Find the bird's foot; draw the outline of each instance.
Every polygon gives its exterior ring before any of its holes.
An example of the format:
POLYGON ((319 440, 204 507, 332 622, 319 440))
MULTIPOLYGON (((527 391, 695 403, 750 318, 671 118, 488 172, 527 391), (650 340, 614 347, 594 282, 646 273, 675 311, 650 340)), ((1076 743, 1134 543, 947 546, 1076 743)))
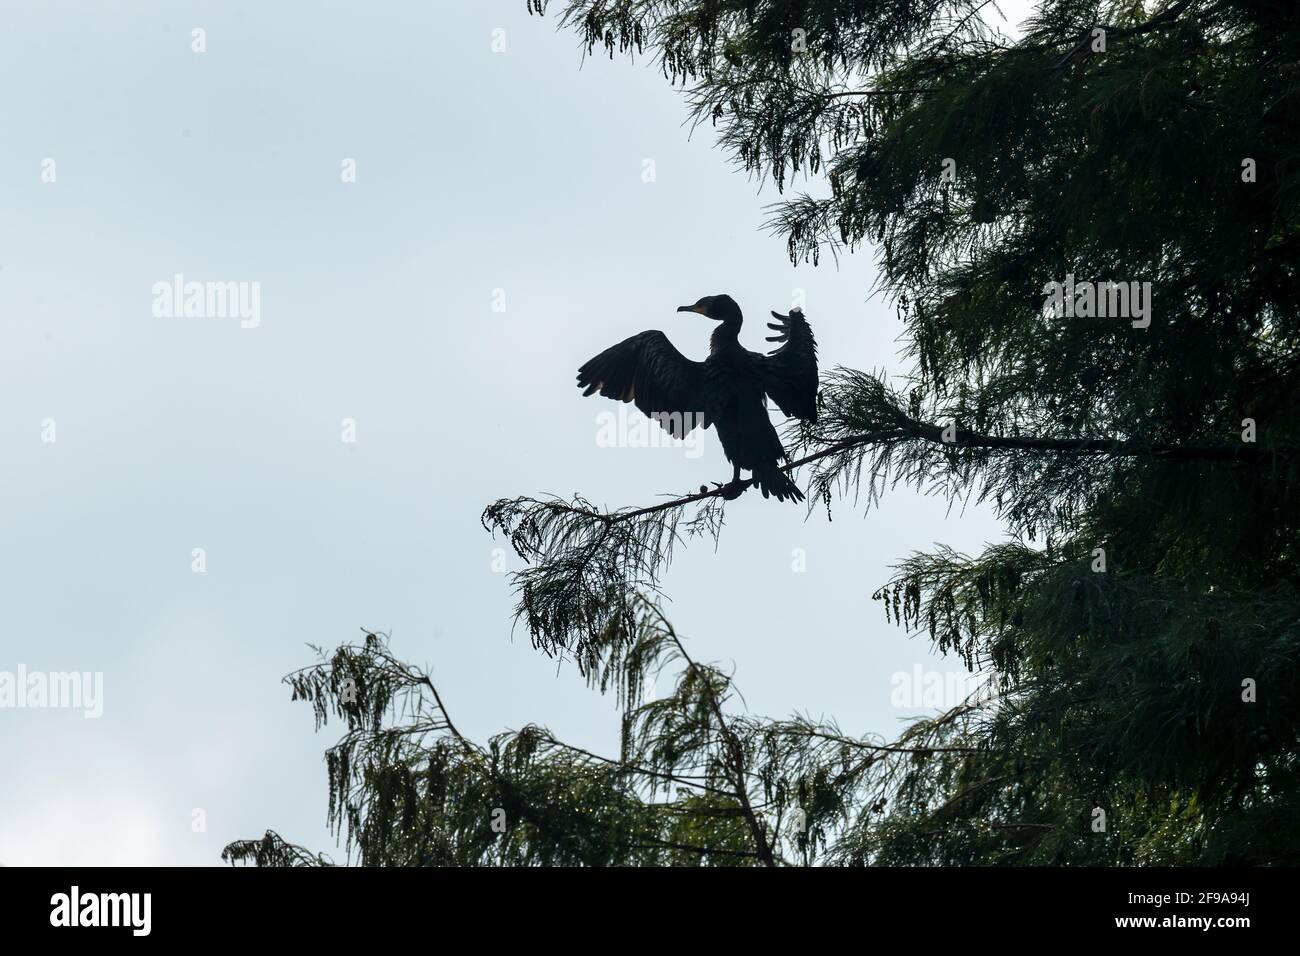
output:
POLYGON ((734 500, 740 496, 749 486, 749 482, 741 479, 734 479, 725 485, 721 485, 721 497, 725 500, 734 500))

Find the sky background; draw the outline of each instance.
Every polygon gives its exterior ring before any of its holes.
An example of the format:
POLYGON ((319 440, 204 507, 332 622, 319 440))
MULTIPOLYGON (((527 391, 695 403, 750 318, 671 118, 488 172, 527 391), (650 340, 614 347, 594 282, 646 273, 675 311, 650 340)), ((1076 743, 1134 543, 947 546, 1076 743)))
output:
MULTIPOLYGON (((704 358, 711 324, 673 310, 706 294, 729 292, 749 315, 741 342, 764 349, 762 317, 803 292, 824 365, 902 371, 897 317, 871 290, 872 253, 795 269, 762 224, 777 194, 736 171, 705 128, 690 134, 682 101, 650 64, 582 58, 576 37, 525 13, 525 2, 133 2, 85 4, 7 0, 0 9, 0 192, 0 496, 0 604, 5 610, 0 670, 103 672, 103 717, 89 721, 78 711, 0 709, 0 863, 217 865, 224 844, 271 830, 343 859, 327 829, 323 752, 339 728, 315 733, 309 707, 291 702, 282 675, 313 660, 308 643, 332 647, 372 629, 390 631, 397 655, 429 666, 459 729, 477 738, 536 721, 580 746, 616 752, 617 708, 512 631, 512 595, 478 515, 496 497, 577 491, 603 506, 637 505, 731 476, 712 430, 697 458, 678 448, 599 447, 597 415, 621 406, 579 396, 575 368, 601 349, 646 328, 662 328, 688 357, 704 358), (260 282, 260 325, 241 329, 239 319, 154 318, 152 286, 179 273, 196 280, 260 282), (206 53, 191 52, 192 28, 206 29, 206 53), (207 573, 191 571, 193 548, 206 550, 207 573), (356 442, 342 441, 342 419, 356 420, 356 442), (346 158, 356 160, 356 183, 340 181, 346 158), (43 420, 55 420, 57 441, 42 441, 43 420), (56 181, 42 182, 43 160, 55 160, 56 181)), ((721 543, 680 550, 664 581, 671 616, 696 659, 727 662, 753 713, 833 715, 847 732, 895 735, 913 710, 891 706, 891 675, 914 667, 961 670, 887 622, 870 595, 909 552, 942 542, 970 552, 1003 535, 987 509, 957 509, 899 488, 876 511, 837 502, 834 517, 749 494, 730 505, 721 543), (793 571, 795 548, 806 553, 806 572, 793 571)))

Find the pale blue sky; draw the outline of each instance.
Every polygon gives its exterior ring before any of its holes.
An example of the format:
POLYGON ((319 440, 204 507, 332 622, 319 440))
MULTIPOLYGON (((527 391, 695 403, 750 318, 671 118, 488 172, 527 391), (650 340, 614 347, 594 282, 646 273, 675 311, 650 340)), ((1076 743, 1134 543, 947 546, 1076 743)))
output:
MULTIPOLYGON (((598 448, 596 415, 616 406, 579 397, 573 372, 596 351, 644 328, 662 328, 687 355, 703 357, 711 328, 674 307, 712 292, 730 292, 750 317, 741 341, 763 346, 761 317, 803 288, 824 364, 900 370, 897 318, 868 293, 874 274, 869 254, 794 270, 761 224, 776 194, 736 172, 703 128, 690 138, 682 102, 652 67, 581 59, 576 38, 524 13, 523 2, 128 2, 91 5, 11 0, 0 9, 0 192, 0 444, 3 448, 0 669, 103 671, 103 717, 58 710, 0 710, 0 861, 10 864, 214 864, 224 843, 274 828, 289 839, 335 852, 326 832, 323 751, 336 729, 316 735, 308 707, 290 702, 281 675, 310 661, 307 642, 332 646, 369 628, 391 630, 397 653, 429 664, 460 729, 479 737, 535 720, 583 746, 614 748, 616 708, 511 632, 512 597, 478 517, 499 496, 579 492, 604 505, 639 504, 731 475, 711 432, 699 458, 676 449, 598 448), (193 279, 261 282, 261 325, 242 330, 237 319, 154 319, 150 288, 180 272, 193 279), (191 28, 207 29, 207 53, 191 53, 191 28), (191 573, 194 547, 207 550, 207 574, 191 573), (357 420, 357 443, 341 442, 340 421, 357 420), (356 159, 357 183, 340 182, 342 160, 356 159), (191 832, 192 809, 206 810, 207 832, 191 832), (56 421, 57 442, 41 442, 42 420, 56 421), (490 50, 495 28, 506 30, 506 53, 490 50), (56 160, 56 182, 41 182, 44 159, 56 160), (655 160, 656 182, 642 182, 644 159, 655 160), (506 311, 491 311, 496 288, 505 290, 506 311)), ((751 710, 836 716, 847 731, 895 734, 905 712, 890 706, 890 675, 931 659, 928 644, 887 625, 869 595, 909 551, 941 541, 970 551, 1001 535, 987 511, 947 514, 945 503, 897 490, 878 512, 837 504, 835 520, 749 495, 732 504, 720 546, 681 551, 665 582, 673 618, 699 659, 730 661, 751 710), (807 573, 792 573, 792 549, 806 549, 807 573)))

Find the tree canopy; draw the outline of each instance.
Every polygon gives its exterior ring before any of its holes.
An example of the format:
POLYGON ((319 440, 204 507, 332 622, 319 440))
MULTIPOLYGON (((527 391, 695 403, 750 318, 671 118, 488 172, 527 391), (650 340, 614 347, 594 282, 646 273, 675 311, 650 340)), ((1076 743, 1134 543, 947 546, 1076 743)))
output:
MULTIPOLYGON (((762 719, 736 708, 729 674, 693 660, 657 604, 659 577, 677 545, 721 533, 725 501, 708 490, 649 507, 603 508, 588 501, 525 497, 491 504, 483 521, 530 563, 516 578, 518 618, 540 651, 574 662, 593 687, 623 700, 621 753, 588 754, 532 726, 479 745, 459 735, 426 673, 398 661, 381 634, 342 648, 289 680, 319 718, 342 717, 348 733, 328 754, 331 818, 367 864, 1077 864, 1300 863, 1300 599, 1300 474, 1300 275, 1300 23, 1287 0, 1043 0, 1015 37, 994 28, 990 2, 929 0, 571 0, 557 13, 535 0, 528 7, 578 34, 589 55, 652 57, 734 162, 783 191, 769 221, 798 265, 864 250, 878 261, 878 289, 903 320, 911 374, 902 379, 840 367, 822 377, 817 424, 788 428, 787 446, 812 508, 873 507, 898 483, 992 506, 1005 523, 1007 540, 969 557, 944 548, 906 556, 875 595, 889 619, 996 677, 996 692, 914 724, 893 744, 818 721, 762 719), (677 675, 673 694, 644 702, 637 688, 659 668, 677 675)), ((227 858, 271 865, 323 861, 273 835, 228 846, 227 858)))

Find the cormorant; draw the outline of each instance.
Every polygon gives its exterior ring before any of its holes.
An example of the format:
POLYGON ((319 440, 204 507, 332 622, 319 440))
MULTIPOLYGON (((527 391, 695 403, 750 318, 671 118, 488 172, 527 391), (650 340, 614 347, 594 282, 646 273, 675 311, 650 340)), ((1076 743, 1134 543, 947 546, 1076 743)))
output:
POLYGON ((740 308, 730 296, 721 294, 700 298, 695 304, 680 306, 676 311, 697 313, 721 323, 712 333, 709 358, 702 362, 691 361, 678 352, 661 330, 645 331, 605 350, 578 369, 577 382, 586 397, 598 391, 602 396, 636 404, 637 408, 656 421, 675 438, 684 438, 694 427, 715 425, 725 453, 734 468, 734 480, 724 487, 723 497, 736 498, 746 487, 739 476, 742 468, 751 472, 764 497, 802 501, 804 495, 777 463, 788 456, 767 413, 765 394, 788 416, 815 422, 818 379, 815 339, 799 308, 787 315, 771 312, 777 322, 767 325, 778 333, 766 341, 783 343, 767 355, 748 351, 737 341, 743 318, 740 308))

